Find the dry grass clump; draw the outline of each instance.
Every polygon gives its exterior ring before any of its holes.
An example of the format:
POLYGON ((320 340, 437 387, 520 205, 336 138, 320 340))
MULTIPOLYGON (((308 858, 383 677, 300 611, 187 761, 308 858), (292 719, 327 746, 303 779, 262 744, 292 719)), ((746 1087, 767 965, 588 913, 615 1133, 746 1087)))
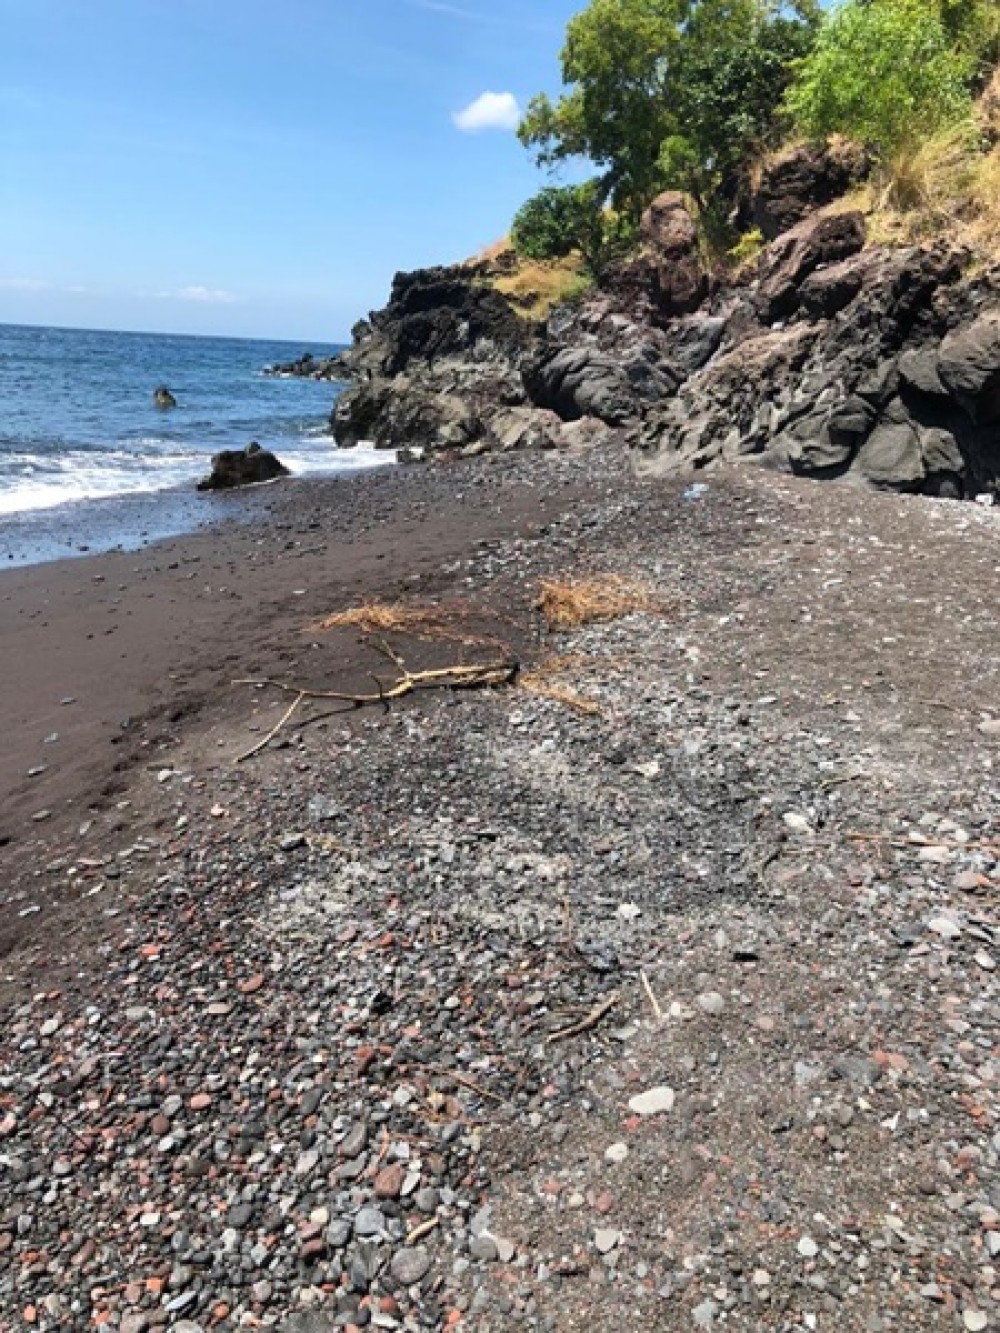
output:
POLYGON ((475 614, 474 609, 463 603, 455 602, 442 605, 406 605, 399 603, 369 602, 322 618, 314 627, 318 632, 344 628, 353 629, 364 635, 406 634, 416 638, 478 644, 486 642, 483 637, 475 635, 463 624, 475 614))
MULTIPOLYGON (((525 318, 536 321, 544 320, 555 306, 565 302, 580 299, 592 287, 592 280, 584 271, 581 259, 574 255, 547 261, 528 260, 510 251, 503 257, 505 261, 491 281, 494 288, 507 298, 513 307, 525 318)), ((496 263, 502 256, 495 253, 492 258, 496 263)))
POLYGON ((541 581, 538 607, 550 630, 566 630, 592 623, 617 619, 636 612, 660 611, 664 608, 647 584, 617 575, 606 574, 577 579, 553 578, 541 581))
POLYGON ((582 695, 561 677, 585 661, 577 655, 550 656, 532 668, 521 672, 518 678, 518 686, 527 692, 559 703, 582 716, 599 716, 603 712, 598 704, 582 695))

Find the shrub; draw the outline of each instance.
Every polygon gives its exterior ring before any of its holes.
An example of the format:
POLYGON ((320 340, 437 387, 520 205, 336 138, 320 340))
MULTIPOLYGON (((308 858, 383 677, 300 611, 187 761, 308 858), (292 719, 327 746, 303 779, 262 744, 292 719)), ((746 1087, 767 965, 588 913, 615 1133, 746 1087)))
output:
POLYGON ((824 22, 814 52, 802 62, 797 78, 788 95, 787 105, 799 127, 810 137, 821 140, 836 132, 868 144, 883 162, 950 125, 968 118, 972 110, 968 83, 973 71, 970 58, 952 45, 936 7, 925 0, 848 0, 824 22))
POLYGON ((611 260, 621 254, 633 238, 632 228, 617 214, 604 206, 598 182, 590 181, 579 185, 545 188, 526 202, 517 213, 511 226, 511 242, 518 253, 526 258, 538 261, 561 258, 578 251, 589 272, 597 278, 611 260))

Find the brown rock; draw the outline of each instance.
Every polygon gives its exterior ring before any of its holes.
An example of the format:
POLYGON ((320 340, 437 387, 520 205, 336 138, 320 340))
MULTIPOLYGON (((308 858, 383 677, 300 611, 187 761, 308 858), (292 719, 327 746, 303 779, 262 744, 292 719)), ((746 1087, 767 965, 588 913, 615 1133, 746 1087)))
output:
POLYGON ((669 316, 691 313, 697 308, 708 293, 708 280, 699 256, 697 231, 683 195, 671 190, 660 195, 649 205, 641 220, 641 234, 655 265, 654 293, 662 315, 669 316))
POLYGON ((374 1187, 376 1197, 383 1199, 394 1199, 399 1197, 405 1177, 405 1170, 402 1164, 397 1162, 391 1164, 380 1171, 375 1178, 374 1187))

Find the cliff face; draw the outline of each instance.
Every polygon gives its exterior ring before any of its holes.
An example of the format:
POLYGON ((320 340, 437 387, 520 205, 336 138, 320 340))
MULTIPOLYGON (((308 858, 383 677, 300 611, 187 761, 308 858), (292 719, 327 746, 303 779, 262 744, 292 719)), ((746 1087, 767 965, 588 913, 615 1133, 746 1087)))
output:
POLYGON ((770 230, 799 217, 771 241, 751 270, 735 281, 713 282, 702 268, 694 228, 679 195, 657 199, 643 221, 643 254, 613 274, 602 291, 571 308, 557 309, 542 326, 528 326, 494 288, 485 264, 398 275, 388 306, 359 327, 339 369, 354 382, 334 409, 336 438, 432 453, 522 447, 566 447, 614 429, 626 440, 640 469, 660 474, 745 457, 816 478, 846 477, 874 486, 963 496, 994 485, 1000 476, 1000 273, 969 274, 969 255, 942 244, 901 248, 867 246, 862 215, 825 206, 833 181, 851 178, 813 157, 781 168, 795 198, 776 200, 774 180, 764 182, 770 230))

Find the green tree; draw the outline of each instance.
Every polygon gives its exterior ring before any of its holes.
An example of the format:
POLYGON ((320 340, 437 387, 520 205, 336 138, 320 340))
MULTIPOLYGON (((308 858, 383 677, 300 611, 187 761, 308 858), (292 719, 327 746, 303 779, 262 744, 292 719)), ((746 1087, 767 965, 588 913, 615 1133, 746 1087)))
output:
POLYGON ((975 86, 983 83, 1000 56, 1000 4, 995 0, 934 0, 941 21, 950 41, 958 51, 969 57, 972 63, 972 75, 975 86))
POLYGON ((927 0, 848 0, 824 21, 814 52, 804 60, 786 102, 797 124, 809 136, 821 140, 836 132, 866 143, 884 160, 910 148, 935 133, 966 118, 971 110, 969 83, 972 73, 971 58, 952 44, 936 4, 927 0))
POLYGON ((518 211, 511 226, 511 242, 518 253, 530 259, 544 260, 562 257, 578 251, 591 275, 598 278, 611 260, 620 254, 631 238, 631 228, 624 218, 604 205, 599 182, 589 181, 578 185, 562 187, 547 187, 531 198, 518 211))
POLYGON ((791 79, 793 62, 810 50, 819 12, 815 0, 783 5, 777 0, 594 0, 569 23, 561 60, 565 94, 554 102, 543 94, 532 100, 518 132, 543 166, 577 156, 587 157, 602 170, 602 189, 617 205, 636 216, 657 190, 670 185, 689 190, 704 207, 751 151, 774 141, 783 95, 791 79))

